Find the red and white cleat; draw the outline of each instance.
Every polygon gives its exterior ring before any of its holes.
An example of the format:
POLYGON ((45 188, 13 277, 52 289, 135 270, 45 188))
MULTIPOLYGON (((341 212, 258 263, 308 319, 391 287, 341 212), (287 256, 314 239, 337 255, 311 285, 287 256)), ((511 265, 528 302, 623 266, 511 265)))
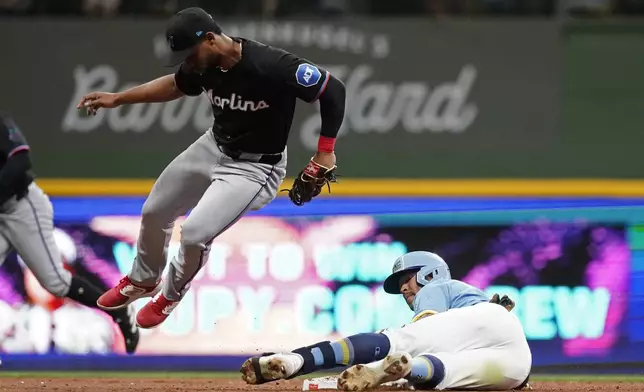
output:
POLYGON ((103 294, 97 301, 97 306, 101 309, 108 311, 125 308, 137 299, 155 296, 161 289, 160 283, 152 287, 141 286, 132 282, 126 275, 125 277, 121 279, 117 285, 103 294))
POLYGON ((160 293, 144 306, 138 313, 136 317, 136 323, 141 328, 148 329, 157 327, 165 321, 173 310, 181 302, 169 300, 161 293, 160 293))

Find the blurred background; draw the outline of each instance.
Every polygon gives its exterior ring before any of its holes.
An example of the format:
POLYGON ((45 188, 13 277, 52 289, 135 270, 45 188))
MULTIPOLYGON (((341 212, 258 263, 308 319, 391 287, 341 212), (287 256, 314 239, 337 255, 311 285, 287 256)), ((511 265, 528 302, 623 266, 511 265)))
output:
POLYGON ((644 12, 644 6, 640 0, 460 0, 453 1, 443 0, 407 0, 394 2, 386 1, 353 0, 247 0, 232 2, 218 2, 207 0, 73 0, 66 1, 32 0, 3 0, 0 4, 4 13, 22 15, 117 17, 126 16, 161 17, 168 16, 181 9, 192 6, 199 6, 221 16, 259 17, 272 18, 303 16, 318 16, 322 15, 376 17, 399 16, 492 16, 497 15, 547 17, 559 14, 592 15, 598 16, 621 15, 632 15, 644 12))
MULTIPOLYGON (((453 277, 514 299, 539 369, 575 371, 588 364, 607 371, 625 371, 643 360, 644 340, 644 167, 641 161, 644 131, 644 0, 171 0, 0 0, 0 41, 4 55, 0 67, 0 107, 13 115, 31 143, 38 183, 48 192, 54 204, 58 243, 68 268, 112 286, 130 268, 135 250, 141 206, 153 182, 165 165, 207 129, 212 120, 208 101, 202 96, 169 103, 119 108, 90 118, 74 109, 81 96, 93 90, 118 91, 173 71, 159 65, 166 17, 182 8, 198 5, 211 12, 228 33, 282 47, 325 67, 345 82, 348 96, 346 117, 337 147, 340 183, 305 208, 297 208, 281 195, 266 209, 251 214, 215 240, 209 262, 196 279, 189 294, 162 327, 144 333, 138 354, 128 362, 119 360, 123 350, 116 327, 98 313, 48 296, 15 254, 0 265, 0 350, 4 369, 147 369, 236 370, 245 356, 261 351, 288 350, 320 340, 406 324, 412 315, 401 299, 384 293, 381 286, 397 256, 411 250, 430 250, 441 254, 451 266, 453 277)), ((289 178, 299 171, 315 150, 319 125, 318 106, 299 103, 289 142, 289 178)), ((169 257, 178 252, 178 221, 169 257)))

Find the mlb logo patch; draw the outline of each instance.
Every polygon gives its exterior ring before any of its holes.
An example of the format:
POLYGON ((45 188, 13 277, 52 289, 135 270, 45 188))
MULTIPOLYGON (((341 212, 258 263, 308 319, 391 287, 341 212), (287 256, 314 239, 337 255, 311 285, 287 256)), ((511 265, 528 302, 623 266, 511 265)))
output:
POLYGON ((309 87, 314 86, 320 81, 321 77, 321 73, 318 68, 312 65, 307 63, 303 63, 298 66, 296 73, 296 79, 297 83, 305 87, 309 87))

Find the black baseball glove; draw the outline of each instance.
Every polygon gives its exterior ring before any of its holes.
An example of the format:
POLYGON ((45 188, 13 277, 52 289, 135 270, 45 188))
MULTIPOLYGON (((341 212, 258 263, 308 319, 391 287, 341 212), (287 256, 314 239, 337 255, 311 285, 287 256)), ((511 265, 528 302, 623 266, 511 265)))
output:
POLYGON ((283 189, 282 192, 287 191, 290 199, 296 206, 301 206, 310 201, 321 193, 322 188, 326 185, 330 193, 330 183, 337 182, 335 171, 336 171, 336 166, 329 168, 323 166, 311 160, 307 166, 299 173, 295 179, 291 189, 283 189))
POLYGON ((494 294, 492 298, 489 302, 492 303, 500 305, 504 307, 509 311, 513 311, 512 310, 515 306, 515 302, 510 299, 507 295, 502 296, 501 298, 498 294, 494 294))

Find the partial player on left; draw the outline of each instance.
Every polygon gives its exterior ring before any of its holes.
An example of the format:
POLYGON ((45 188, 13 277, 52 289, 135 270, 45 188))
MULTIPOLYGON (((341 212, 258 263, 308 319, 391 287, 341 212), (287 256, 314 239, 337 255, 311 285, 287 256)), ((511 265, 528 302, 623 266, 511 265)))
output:
MULTIPOLYGON (((30 149, 24 136, 10 116, 6 113, 0 112, 0 264, 4 261, 11 251, 16 251, 44 289, 57 297, 66 297, 86 306, 97 309, 96 301, 104 292, 82 277, 72 275, 64 266, 63 259, 54 239, 53 208, 48 196, 36 185, 31 169, 30 149)), ((139 331, 134 320, 135 310, 131 307, 107 312, 119 327, 123 335, 127 353, 134 353, 139 341, 139 331)))

